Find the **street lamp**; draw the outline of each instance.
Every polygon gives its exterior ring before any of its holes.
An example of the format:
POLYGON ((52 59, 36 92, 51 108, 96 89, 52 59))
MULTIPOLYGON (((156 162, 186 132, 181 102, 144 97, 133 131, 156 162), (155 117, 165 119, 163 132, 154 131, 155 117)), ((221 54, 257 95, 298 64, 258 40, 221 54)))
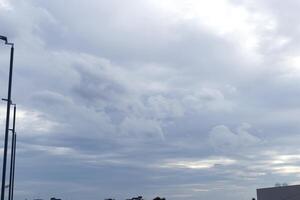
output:
POLYGON ((5 196, 5 188, 6 170, 7 157, 8 143, 9 126, 10 116, 10 107, 12 102, 11 97, 12 78, 13 66, 14 48, 14 44, 7 41, 7 37, 3 36, 0 36, 0 40, 6 41, 5 42, 5 44, 11 46, 10 59, 9 77, 8 88, 8 92, 7 99, 2 99, 6 101, 7 101, 6 121, 5 135, 4 142, 3 164, 2 176, 1 195, 1 200, 4 200, 5 196))
POLYGON ((7 44, 7 37, 3 36, 0 35, 0 39, 5 41, 7 44))

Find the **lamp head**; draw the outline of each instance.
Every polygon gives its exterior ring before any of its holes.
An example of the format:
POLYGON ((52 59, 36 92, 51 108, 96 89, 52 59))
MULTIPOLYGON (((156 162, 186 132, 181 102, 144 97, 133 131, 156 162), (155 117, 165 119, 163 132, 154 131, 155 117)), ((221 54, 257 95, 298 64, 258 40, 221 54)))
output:
POLYGON ((7 44, 7 37, 3 36, 0 35, 0 40, 4 40, 7 44))

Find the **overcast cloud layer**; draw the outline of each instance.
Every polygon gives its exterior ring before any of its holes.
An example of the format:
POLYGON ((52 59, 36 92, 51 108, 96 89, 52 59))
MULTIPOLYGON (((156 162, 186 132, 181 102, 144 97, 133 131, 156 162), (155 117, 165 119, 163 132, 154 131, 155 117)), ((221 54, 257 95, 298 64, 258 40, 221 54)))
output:
MULTIPOLYGON (((5 35, 16 44, 13 97, 18 106, 17 128, 18 136, 18 147, 16 177, 16 199, 49 198, 53 196, 68 200, 116 198, 123 199, 140 194, 149 199, 159 195, 168 199, 211 200, 225 199, 244 200, 254 198, 256 188, 274 186, 276 182, 292 184, 299 183, 300 175, 300 118, 300 50, 299 3, 291 0, 145 0, 88 0, 54 0, 48 1, 34 0, 0 0, 0 34, 5 35)), ((9 48, 1 44, 0 51, 0 97, 6 96, 9 57, 9 48)), ((4 128, 5 106, 4 101, 0 107, 0 125, 4 128)))

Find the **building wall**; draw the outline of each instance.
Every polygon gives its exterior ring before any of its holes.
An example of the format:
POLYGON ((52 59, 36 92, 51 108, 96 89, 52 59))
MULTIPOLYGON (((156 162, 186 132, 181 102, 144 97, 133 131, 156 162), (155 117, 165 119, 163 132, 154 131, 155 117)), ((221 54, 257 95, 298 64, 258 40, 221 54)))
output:
POLYGON ((257 200, 300 200, 300 185, 296 185, 292 186, 287 186, 277 187, 267 188, 257 189, 257 200))

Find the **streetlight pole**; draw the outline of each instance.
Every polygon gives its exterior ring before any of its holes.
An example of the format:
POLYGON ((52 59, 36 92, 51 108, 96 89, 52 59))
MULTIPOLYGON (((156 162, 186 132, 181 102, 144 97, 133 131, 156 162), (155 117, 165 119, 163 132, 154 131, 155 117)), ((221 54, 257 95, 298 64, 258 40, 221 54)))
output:
POLYGON ((13 192, 14 173, 15 156, 15 152, 16 146, 15 148, 16 142, 15 143, 16 137, 15 125, 16 119, 16 104, 11 104, 14 106, 13 119, 13 127, 14 128, 10 129, 12 134, 11 149, 10 169, 9 186, 9 191, 8 200, 12 200, 13 198, 12 194, 13 192))
POLYGON ((3 36, 0 36, 0 40, 6 41, 5 42, 5 44, 11 46, 10 59, 9 77, 8 88, 8 92, 7 99, 5 99, 7 102, 6 121, 5 135, 4 142, 3 164, 2 176, 1 195, 1 200, 4 200, 5 196, 5 189, 6 171, 7 156, 8 144, 9 125, 10 117, 10 107, 12 102, 11 99, 12 78, 13 68, 14 50, 14 44, 7 41, 7 37, 3 36))
POLYGON ((11 193, 11 200, 13 200, 14 194, 14 185, 15 169, 15 164, 16 152, 16 148, 17 142, 16 144, 17 139, 17 135, 15 131, 14 138, 14 146, 13 161, 13 169, 12 178, 11 193))

